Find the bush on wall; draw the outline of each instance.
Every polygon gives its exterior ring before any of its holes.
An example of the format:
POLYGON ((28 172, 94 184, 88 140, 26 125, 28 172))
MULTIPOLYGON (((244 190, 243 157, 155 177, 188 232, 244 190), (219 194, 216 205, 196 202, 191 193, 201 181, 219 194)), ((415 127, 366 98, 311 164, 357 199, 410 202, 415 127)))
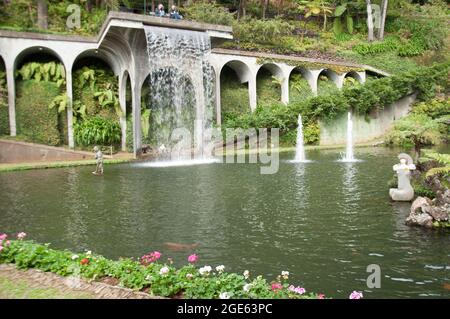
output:
POLYGON ((49 109, 48 104, 52 100, 59 95, 60 91, 57 85, 52 82, 37 82, 34 80, 27 80, 22 82, 18 82, 17 88, 16 113, 17 133, 30 139, 30 141, 56 146, 62 143, 61 134, 59 130, 59 116, 56 109, 49 109))
POLYGON ((6 73, 2 71, 0 71, 0 135, 7 135, 10 133, 9 124, 8 99, 7 97, 8 91, 7 93, 6 77, 6 73))
MULTIPOLYGON (((305 128, 319 120, 328 122, 351 108, 358 114, 367 115, 374 109, 381 109, 395 101, 409 94, 416 92, 419 100, 426 100, 432 97, 438 92, 448 90, 449 86, 448 74, 450 67, 450 62, 436 65, 430 68, 421 68, 416 71, 404 73, 397 76, 387 77, 371 81, 365 85, 344 87, 341 91, 337 91, 330 95, 317 96, 304 101, 290 103, 290 105, 274 104, 270 107, 258 108, 254 113, 241 115, 227 120, 223 126, 233 128, 247 128, 251 127, 260 128, 279 128, 282 136, 297 128, 297 120, 298 114, 302 115, 305 128)), ((316 135, 310 136, 310 140, 318 141, 319 130, 312 130, 316 135)))

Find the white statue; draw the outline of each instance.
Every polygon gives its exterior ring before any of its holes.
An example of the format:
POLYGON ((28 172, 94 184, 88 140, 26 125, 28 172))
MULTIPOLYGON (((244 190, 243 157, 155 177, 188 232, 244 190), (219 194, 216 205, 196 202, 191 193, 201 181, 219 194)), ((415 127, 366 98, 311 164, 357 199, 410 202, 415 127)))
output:
POLYGON ((415 170, 416 168, 411 157, 408 154, 402 153, 397 156, 400 160, 400 163, 393 166, 393 170, 396 171, 398 179, 398 188, 390 188, 389 194, 392 200, 397 201, 411 201, 414 197, 414 190, 410 182, 411 170, 415 170))

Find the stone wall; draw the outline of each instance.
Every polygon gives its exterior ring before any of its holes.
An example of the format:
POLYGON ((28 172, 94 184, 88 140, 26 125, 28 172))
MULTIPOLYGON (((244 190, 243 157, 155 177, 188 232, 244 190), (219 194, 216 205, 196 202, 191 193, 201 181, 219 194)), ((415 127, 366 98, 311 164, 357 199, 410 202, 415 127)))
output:
MULTIPOLYGON (((411 94, 375 113, 367 117, 356 115, 353 116, 353 137, 355 143, 363 143, 371 141, 381 137, 383 135, 392 127, 394 121, 406 115, 409 111, 416 98, 416 94, 411 94)), ((320 145, 346 144, 347 126, 347 114, 343 114, 329 123, 320 122, 320 145)))
POLYGON ((0 163, 19 163, 34 162, 57 161, 82 160, 85 159, 93 159, 93 153, 67 150, 61 148, 42 145, 29 143, 4 140, 0 140, 0 163))

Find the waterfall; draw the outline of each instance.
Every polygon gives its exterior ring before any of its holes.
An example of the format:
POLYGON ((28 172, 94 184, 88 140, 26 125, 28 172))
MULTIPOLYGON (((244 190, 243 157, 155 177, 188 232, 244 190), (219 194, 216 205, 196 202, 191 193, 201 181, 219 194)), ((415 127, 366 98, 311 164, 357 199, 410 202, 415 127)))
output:
POLYGON ((214 107, 214 74, 212 68, 207 61, 211 50, 210 37, 204 32, 145 26, 149 67, 148 88, 148 101, 145 107, 150 111, 148 132, 143 132, 143 142, 158 152, 160 158, 168 159, 170 153, 170 160, 177 161, 191 159, 193 153, 196 159, 209 158, 211 154, 203 154, 204 134, 206 129, 212 128, 214 107))
POLYGON ((346 149, 346 153, 342 155, 341 161, 344 162, 353 162, 358 161, 354 158, 353 145, 353 122, 351 113, 349 110, 347 118, 347 132, 346 149))
POLYGON ((297 162, 305 162, 306 160, 305 152, 304 147, 304 140, 303 131, 302 118, 300 114, 299 113, 298 120, 297 136, 296 145, 296 153, 294 161, 297 162))

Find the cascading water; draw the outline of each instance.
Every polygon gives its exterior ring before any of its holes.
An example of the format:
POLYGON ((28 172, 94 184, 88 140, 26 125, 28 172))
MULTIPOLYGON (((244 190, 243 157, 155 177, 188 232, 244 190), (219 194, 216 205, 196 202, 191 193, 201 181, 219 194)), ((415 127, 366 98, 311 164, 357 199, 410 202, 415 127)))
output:
POLYGON ((210 158, 212 154, 204 154, 204 133, 207 128, 212 128, 214 104, 214 74, 211 67, 207 61, 211 49, 209 36, 204 32, 145 26, 149 67, 149 86, 148 101, 146 107, 150 112, 148 116, 148 132, 143 132, 144 143, 148 144, 159 153, 161 157, 167 159, 169 153, 171 161, 178 161, 191 159, 194 152, 196 160, 210 158))
POLYGON ((302 118, 300 114, 299 113, 298 120, 297 136, 296 145, 296 153, 295 158, 293 162, 309 162, 306 159, 304 147, 304 142, 303 129, 302 118))
POLYGON ((342 157, 340 161, 345 162, 354 162, 358 161, 358 160, 354 158, 353 145, 353 122, 351 113, 349 110, 347 118, 347 132, 346 149, 346 153, 342 155, 342 157))

